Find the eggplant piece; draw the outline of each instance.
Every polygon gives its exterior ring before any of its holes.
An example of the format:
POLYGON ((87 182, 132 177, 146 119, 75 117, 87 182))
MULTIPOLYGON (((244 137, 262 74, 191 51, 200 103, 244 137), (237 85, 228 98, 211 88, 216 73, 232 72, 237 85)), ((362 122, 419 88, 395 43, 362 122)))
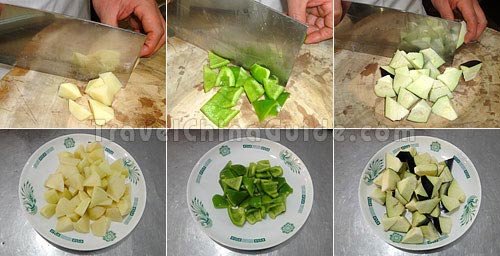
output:
POLYGON ((440 217, 434 218, 436 217, 430 217, 432 218, 432 222, 437 231, 441 234, 443 234, 440 223, 439 218, 440 217))
POLYGON ((445 159, 445 163, 448 167, 451 172, 453 165, 454 161, 454 157, 446 160, 445 159))
POLYGON ((429 180, 427 176, 422 176, 421 179, 422 185, 428 196, 432 196, 433 192, 434 186, 430 180, 429 180))
POLYGON ((390 78, 394 78, 395 72, 395 71, 392 67, 388 66, 382 66, 378 69, 380 69, 381 77, 387 76, 388 75, 392 77, 390 78))
POLYGON ((433 218, 432 217, 434 226, 436 229, 441 235, 448 234, 451 232, 451 227, 452 225, 451 218, 441 216, 437 218, 433 218))
POLYGON ((416 165, 415 164, 414 159, 410 152, 406 151, 401 151, 395 156, 401 160, 401 162, 405 162, 408 164, 408 168, 409 172, 415 174, 414 169, 416 165))
POLYGON ((455 198, 461 203, 465 202, 465 198, 466 198, 465 194, 458 183, 457 183, 455 179, 453 179, 448 189, 447 195, 450 197, 454 197, 455 198))
POLYGON ((482 64, 483 63, 477 60, 473 60, 464 63, 460 65, 460 69, 462 70, 464 79, 465 81, 469 81, 475 78, 479 72, 481 68, 482 64))
POLYGON ((459 208, 460 204, 458 198, 448 196, 444 195, 441 200, 442 204, 446 210, 446 211, 450 212, 455 210, 455 209, 459 208))

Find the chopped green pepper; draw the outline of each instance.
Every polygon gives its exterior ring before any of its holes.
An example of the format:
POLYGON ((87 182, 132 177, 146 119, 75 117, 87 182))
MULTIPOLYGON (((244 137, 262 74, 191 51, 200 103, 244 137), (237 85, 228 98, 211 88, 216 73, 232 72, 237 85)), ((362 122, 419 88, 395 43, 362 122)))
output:
POLYGON ((226 67, 222 67, 219 72, 218 76, 217 76, 215 84, 216 86, 227 87, 234 87, 235 85, 235 78, 233 73, 230 68, 226 67))
POLYGON ((237 191, 239 191, 240 187, 242 182, 243 176, 237 176, 239 177, 231 178, 227 178, 222 180, 222 182, 226 184, 229 187, 237 191))
POLYGON ((237 81, 236 82, 235 87, 243 87, 247 79, 251 78, 251 75, 242 67, 240 67, 240 69, 237 81))
POLYGON ((221 208, 225 208, 229 207, 229 203, 225 197, 221 195, 217 194, 212 197, 212 201, 214 205, 214 207, 219 209, 221 208))
POLYGON ((261 122, 266 119, 269 114, 272 110, 277 108, 277 106, 279 106, 277 101, 271 99, 269 100, 261 100, 253 102, 252 104, 260 122, 261 122))
POLYGON ((228 66, 229 68, 232 72, 235 80, 235 85, 238 81, 240 72, 241 68, 242 67, 234 66, 228 66))
POLYGON ((278 105, 275 108, 271 109, 269 113, 267 114, 270 116, 277 116, 279 112, 280 112, 289 96, 290 96, 290 93, 284 92, 277 98, 278 105))
POLYGON ((286 88, 278 84, 278 78, 274 76, 269 77, 271 78, 265 78, 263 81, 263 83, 266 95, 271 99, 276 100, 284 91, 285 89, 286 88))
POLYGON ((209 104, 209 102, 200 108, 202 112, 208 119, 219 127, 223 127, 227 126, 232 119, 240 112, 239 110, 235 110, 224 108, 219 107, 215 105, 209 104))
POLYGON ((237 206, 249 196, 248 192, 246 191, 238 191, 230 189, 227 189, 224 191, 230 204, 233 206, 237 206))
POLYGON ((216 81, 218 74, 207 66, 204 66, 204 91, 205 93, 209 91, 216 85, 216 81))
POLYGON ((228 209, 228 213, 231 220, 233 224, 234 224, 237 226, 243 226, 245 222, 246 218, 245 217, 245 209, 243 208, 238 208, 234 209, 230 207, 228 209))
POLYGON ((230 61, 221 57, 210 51, 208 51, 209 64, 211 69, 219 68, 223 66, 225 66, 230 63, 230 61))
POLYGON ((250 68, 251 75, 260 83, 262 84, 265 78, 269 78, 270 74, 270 70, 257 64, 253 64, 250 68))
POLYGON ((289 194, 293 193, 293 189, 287 184, 286 179, 282 177, 283 169, 279 166, 271 166, 270 160, 262 160, 255 163, 250 163, 248 167, 237 164, 233 164, 230 160, 224 167, 219 174, 219 183, 224 191, 223 195, 215 195, 211 198, 215 208, 228 208, 228 213, 232 223, 238 226, 243 226, 245 222, 253 224, 265 218, 267 214, 274 219, 280 214, 286 211, 286 200, 289 194))
POLYGON ((251 78, 248 78, 244 84, 244 89, 247 96, 250 102, 252 103, 261 97, 265 92, 265 91, 261 84, 258 83, 255 79, 251 78))

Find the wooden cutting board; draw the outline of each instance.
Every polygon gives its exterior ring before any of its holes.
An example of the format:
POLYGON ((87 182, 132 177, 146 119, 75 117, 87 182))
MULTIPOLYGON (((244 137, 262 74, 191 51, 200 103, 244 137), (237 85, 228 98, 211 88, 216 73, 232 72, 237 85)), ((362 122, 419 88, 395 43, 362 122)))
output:
MULTIPOLYGON (((18 68, 14 68, 0 80, 0 127, 5 128, 91 128, 95 126, 92 120, 79 121, 70 114, 68 108, 68 101, 57 96, 59 85, 64 82, 72 82, 79 86, 82 93, 86 82, 18 68)), ((116 128, 127 127, 139 128, 146 127, 166 127, 166 121, 165 75, 166 69, 165 63, 166 47, 163 48, 150 58, 141 59, 131 76, 126 87, 117 93, 112 106, 115 112, 115 119, 103 126, 116 128)), ((86 96, 77 100, 78 103, 88 107, 86 96)))
MULTIPOLYGON (((319 44, 303 45, 295 63, 293 71, 286 88, 291 94, 284 107, 277 117, 259 122, 253 108, 244 95, 240 99, 239 104, 233 109, 240 109, 241 113, 230 122, 228 127, 240 128, 259 127, 275 128, 286 127, 308 128, 321 127, 332 128, 333 106, 333 69, 332 58, 333 54, 332 39, 319 44)), ((203 66, 208 64, 207 52, 176 37, 170 37, 167 42, 167 92, 168 104, 167 127, 172 128, 217 128, 201 113, 200 108, 215 94, 216 90, 207 93, 203 93, 203 66)))
POLYGON ((500 61, 499 57, 500 49, 500 32, 488 28, 481 37, 480 42, 464 45, 457 50, 452 66, 458 68, 460 64, 470 60, 479 60, 483 62, 482 68, 479 74, 473 81, 465 82, 462 78, 457 88, 453 94, 452 102, 458 115, 457 120, 449 121, 434 114, 430 116, 428 123, 422 124, 405 121, 394 122, 384 117, 384 99, 376 96, 373 90, 377 80, 381 77, 379 67, 384 65, 388 65, 390 58, 355 52, 346 50, 336 49, 334 54, 335 78, 335 94, 334 103, 336 127, 350 127, 354 128, 367 127, 500 127, 500 61))

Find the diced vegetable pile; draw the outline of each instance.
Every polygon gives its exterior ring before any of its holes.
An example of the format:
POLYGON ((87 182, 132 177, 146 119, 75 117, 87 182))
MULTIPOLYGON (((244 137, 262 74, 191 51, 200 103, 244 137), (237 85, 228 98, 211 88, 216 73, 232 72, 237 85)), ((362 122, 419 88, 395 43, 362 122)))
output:
POLYGON ((91 111, 74 101, 82 97, 82 95, 79 89, 75 84, 69 83, 62 83, 59 87, 58 96, 62 98, 68 99, 69 112, 77 119, 81 121, 85 120, 93 116, 96 125, 102 126, 114 118, 114 111, 111 107, 112 103, 113 103, 115 94, 122 88, 122 85, 118 78, 111 72, 107 72, 105 73, 101 73, 98 78, 89 81, 84 92, 90 97, 88 100, 88 104, 91 111))
POLYGON ((257 64, 251 65, 249 74, 243 67, 235 66, 228 66, 231 62, 209 51, 209 66, 204 66, 204 89, 205 93, 216 87, 220 87, 219 91, 207 102, 201 108, 202 113, 212 122, 219 127, 226 127, 229 123, 240 111, 232 108, 236 106, 242 93, 245 92, 248 99, 253 106, 259 120, 262 121, 271 116, 277 116, 290 94, 284 91, 285 87, 280 85, 277 77, 271 74, 270 70, 257 64))
POLYGON ((449 120, 455 120, 457 115, 451 101, 453 97, 453 92, 458 86, 462 73, 465 81, 473 80, 481 68, 481 62, 477 61, 470 61, 462 64, 459 69, 452 67, 445 67, 443 74, 438 70, 445 62, 431 47, 417 52, 412 52, 408 53, 398 50, 390 62, 389 66, 381 66, 382 77, 377 82, 374 88, 375 94, 379 97, 385 97, 385 116, 393 121, 401 120, 406 117, 408 121, 423 123, 427 122, 431 113, 433 113, 449 120), (431 108, 428 102, 433 103, 431 108), (397 96, 397 100, 392 98, 397 96))
POLYGON ((452 227, 452 219, 446 216, 452 214, 464 202, 466 197, 460 186, 451 173, 454 158, 439 162, 433 157, 427 153, 417 154, 415 147, 400 151, 396 156, 387 153, 385 157, 385 170, 380 173, 374 181, 376 187, 371 194, 372 199, 386 207, 386 213, 381 221, 385 231, 393 231, 406 233, 401 242, 416 244, 422 243, 426 240, 435 242, 441 235, 450 234, 452 227), (407 209, 411 214, 411 224, 406 217, 407 209))
POLYGON ((237 226, 242 226, 247 222, 253 225, 257 222, 265 218, 267 213, 273 219, 286 211, 286 200, 289 195, 293 193, 293 189, 282 176, 283 172, 281 166, 271 166, 269 160, 262 160, 255 163, 250 163, 248 167, 237 164, 233 164, 230 160, 219 174, 219 183, 224 193, 221 195, 217 194, 213 196, 212 201, 215 208, 227 208, 228 214, 233 224, 237 226))
POLYGON ((128 215, 131 209, 130 193, 131 189, 130 183, 125 183, 129 171, 123 166, 122 158, 109 165, 104 154, 104 149, 100 143, 94 142, 85 146, 79 145, 74 152, 63 152, 58 154, 59 165, 55 173, 49 175, 44 185, 49 189, 43 194, 47 203, 40 211, 40 214, 48 219, 55 215, 58 220, 55 228, 56 232, 66 232, 74 230, 80 233, 89 233, 90 228, 94 236, 103 237, 109 229, 111 221, 122 222, 124 216, 128 215))

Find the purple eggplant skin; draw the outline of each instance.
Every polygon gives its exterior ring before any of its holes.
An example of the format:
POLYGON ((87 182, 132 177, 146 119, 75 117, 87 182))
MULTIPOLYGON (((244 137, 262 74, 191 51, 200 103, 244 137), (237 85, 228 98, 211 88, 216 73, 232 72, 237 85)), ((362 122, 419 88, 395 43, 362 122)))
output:
POLYGON ((454 157, 446 160, 445 159, 445 164, 446 164, 450 171, 451 173, 454 161, 454 157))
POLYGON ((434 186, 429 180, 427 177, 428 176, 422 176, 421 179, 422 185, 428 196, 431 196, 433 191, 434 186))
POLYGON ((409 172, 414 174, 414 169, 416 165, 415 164, 414 159, 410 152, 402 151, 395 156, 400 159, 401 162, 406 162, 408 165, 409 172))
POLYGON ((434 226, 439 233, 442 234, 442 231, 440 226, 439 217, 435 218, 436 217, 432 217, 433 222, 432 220, 434 226))
POLYGON ((381 77, 387 76, 388 75, 392 78, 394 79, 394 75, 390 73, 386 70, 381 67, 379 68, 381 73, 381 77))
POLYGON ((464 66, 470 68, 477 65, 482 63, 481 61, 477 60, 472 60, 461 64, 460 66, 464 66))

